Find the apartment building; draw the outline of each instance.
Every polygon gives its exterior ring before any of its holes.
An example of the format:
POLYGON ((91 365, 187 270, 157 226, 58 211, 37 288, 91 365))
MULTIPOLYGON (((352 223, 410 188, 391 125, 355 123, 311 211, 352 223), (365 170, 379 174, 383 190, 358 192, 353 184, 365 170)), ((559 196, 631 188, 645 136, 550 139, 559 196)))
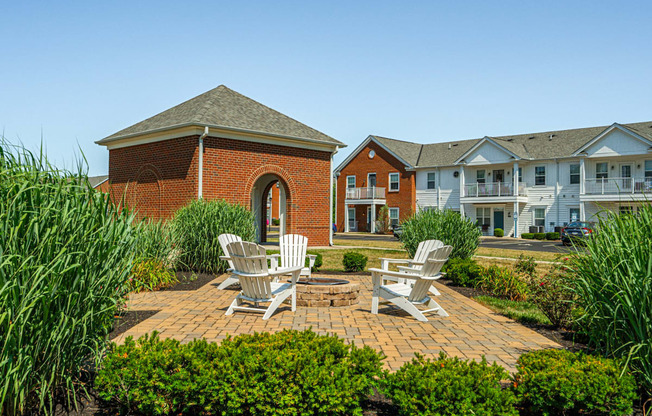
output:
POLYGON ((335 171, 337 182, 337 230, 350 231, 375 231, 374 222, 382 205, 388 205, 392 221, 395 225, 418 209, 452 209, 474 220, 486 235, 492 235, 495 228, 502 228, 506 234, 517 237, 532 230, 553 231, 575 220, 593 220, 607 210, 633 213, 642 202, 652 200, 652 121, 568 130, 475 139, 433 144, 421 144, 375 136, 368 136, 335 171))

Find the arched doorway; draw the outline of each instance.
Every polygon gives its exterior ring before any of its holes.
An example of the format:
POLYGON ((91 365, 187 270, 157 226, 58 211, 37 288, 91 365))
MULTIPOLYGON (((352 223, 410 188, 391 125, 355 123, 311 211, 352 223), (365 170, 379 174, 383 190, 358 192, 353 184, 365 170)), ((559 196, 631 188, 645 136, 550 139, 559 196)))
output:
POLYGON ((273 201, 278 204, 278 217, 279 221, 278 230, 278 238, 286 233, 287 221, 287 188, 283 180, 274 174, 264 174, 256 180, 252 189, 251 202, 252 209, 256 217, 257 233, 257 238, 260 243, 269 242, 268 233, 269 228, 268 219, 271 224, 271 217, 268 211, 273 208, 270 204, 269 197, 274 188, 278 185, 278 201, 273 201))

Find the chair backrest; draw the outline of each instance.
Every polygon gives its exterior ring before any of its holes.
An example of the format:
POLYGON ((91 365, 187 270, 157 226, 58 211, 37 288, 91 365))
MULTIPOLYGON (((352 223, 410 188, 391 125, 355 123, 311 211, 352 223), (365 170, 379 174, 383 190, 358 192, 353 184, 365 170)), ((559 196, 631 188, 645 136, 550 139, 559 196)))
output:
POLYGON ((424 263, 426 259, 430 252, 445 245, 439 240, 426 240, 420 242, 415 253, 414 260, 415 262, 424 263))
POLYGON ((304 236, 296 234, 287 234, 280 237, 279 242, 281 267, 286 268, 299 266, 304 267, 308 242, 308 238, 304 236))
MULTIPOLYGON (((447 260, 453 248, 452 246, 443 246, 430 251, 425 259, 425 263, 421 269, 420 274, 421 277, 432 277, 437 275, 447 260)), ((409 296, 408 295, 408 300, 417 302, 422 300, 426 297, 432 283, 432 281, 418 278, 414 284, 409 296)))
POLYGON ((272 296, 271 283, 273 279, 268 273, 266 250, 262 246, 249 242, 240 241, 229 243, 227 246, 234 265, 234 271, 242 273, 253 274, 257 274, 260 276, 247 276, 239 275, 239 281, 241 285, 243 294, 249 298, 258 299, 271 299, 272 296))
MULTIPOLYGON (((222 234, 218 236, 218 241, 220 245, 225 256, 231 257, 227 247, 229 243, 236 242, 241 242, 242 238, 236 235, 232 234, 222 234)), ((233 261, 229 260, 228 262, 229 268, 234 269, 233 261)))

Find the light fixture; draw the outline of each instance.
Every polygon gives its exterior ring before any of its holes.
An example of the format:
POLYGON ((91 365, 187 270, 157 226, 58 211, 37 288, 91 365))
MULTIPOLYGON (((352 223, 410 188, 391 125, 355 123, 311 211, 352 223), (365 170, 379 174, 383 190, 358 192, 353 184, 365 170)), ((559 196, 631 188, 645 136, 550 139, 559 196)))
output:
POLYGON ((613 164, 611 167, 611 170, 614 170, 615 168, 615 167, 613 164))

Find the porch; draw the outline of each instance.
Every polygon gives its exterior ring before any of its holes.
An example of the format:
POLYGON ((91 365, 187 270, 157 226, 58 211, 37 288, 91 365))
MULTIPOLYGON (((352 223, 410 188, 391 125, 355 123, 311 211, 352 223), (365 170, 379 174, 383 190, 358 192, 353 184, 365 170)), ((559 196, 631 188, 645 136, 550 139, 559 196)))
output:
POLYGON ((378 208, 386 205, 385 192, 385 187, 370 187, 350 188, 346 189, 346 198, 344 203, 345 227, 344 232, 355 232, 364 231, 376 233, 376 221, 378 208))
POLYGON ((475 222, 480 230, 483 236, 493 236, 496 229, 502 229, 505 236, 519 237, 518 222, 519 215, 527 201, 516 201, 512 203, 491 203, 482 201, 482 203, 476 203, 464 204, 467 206, 465 210, 467 216, 475 222))

